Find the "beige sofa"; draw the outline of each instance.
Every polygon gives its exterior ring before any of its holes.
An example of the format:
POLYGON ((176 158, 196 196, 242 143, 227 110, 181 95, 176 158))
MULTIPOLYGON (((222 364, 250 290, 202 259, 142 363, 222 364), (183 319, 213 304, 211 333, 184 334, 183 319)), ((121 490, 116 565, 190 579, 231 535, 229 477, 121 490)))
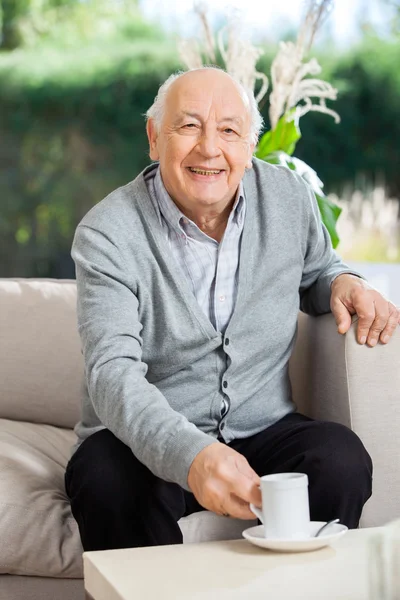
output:
MULTIPOLYGON (((74 281, 0 279, 0 600, 68 600, 83 599, 81 547, 77 525, 72 516, 64 488, 64 471, 74 440, 72 428, 78 419, 83 366, 75 320, 76 289, 74 281)), ((364 510, 362 526, 371 526, 385 523, 400 515, 400 456, 398 445, 400 426, 400 336, 398 331, 389 346, 372 349, 360 346, 355 342, 354 325, 346 338, 337 334, 332 314, 316 318, 299 315, 299 335, 291 366, 291 375, 295 398, 300 408, 311 415, 341 422, 353 428, 364 441, 374 460, 374 494, 364 510)), ((239 537, 246 523, 203 512, 180 520, 186 542, 239 537)))

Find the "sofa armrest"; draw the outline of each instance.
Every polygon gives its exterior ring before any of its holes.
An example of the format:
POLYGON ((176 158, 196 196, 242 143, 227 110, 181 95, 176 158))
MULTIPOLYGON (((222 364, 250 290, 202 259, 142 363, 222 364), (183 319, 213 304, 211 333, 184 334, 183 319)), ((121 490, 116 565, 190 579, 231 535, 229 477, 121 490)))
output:
POLYGON ((362 515, 361 525, 370 527, 384 524, 398 516, 400 501, 400 454, 398 450, 398 439, 400 428, 400 327, 395 333, 388 345, 379 344, 374 348, 358 345, 356 338, 357 318, 353 318, 351 329, 345 336, 338 335, 335 321, 332 314, 315 317, 299 314, 299 334, 291 361, 290 370, 294 399, 300 411, 314 418, 339 422, 351 428, 360 437, 372 458, 374 466, 373 495, 366 505, 362 515))

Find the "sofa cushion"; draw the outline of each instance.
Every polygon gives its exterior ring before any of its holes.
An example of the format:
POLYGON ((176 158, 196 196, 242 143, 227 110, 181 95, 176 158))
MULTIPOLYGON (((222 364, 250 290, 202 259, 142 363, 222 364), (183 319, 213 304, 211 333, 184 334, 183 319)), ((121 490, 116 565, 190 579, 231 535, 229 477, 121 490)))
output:
POLYGON ((72 516, 68 499, 64 490, 64 472, 75 438, 73 431, 46 425, 33 424, 0 419, 0 573, 57 577, 82 577, 82 550, 77 523, 72 516))
MULTIPOLYGON (((72 578, 82 577, 82 548, 77 524, 72 515, 68 498, 64 488, 64 473, 75 438, 73 431, 50 426, 0 419, 0 573, 72 578)), ((218 516, 206 510, 180 519, 179 524, 182 530, 184 543, 188 543, 239 538, 244 528, 255 525, 255 521, 241 521, 218 516)))
POLYGON ((0 418, 50 424, 61 427, 72 428, 79 419, 81 392, 84 370, 76 319, 76 281, 21 279, 0 279, 0 418))

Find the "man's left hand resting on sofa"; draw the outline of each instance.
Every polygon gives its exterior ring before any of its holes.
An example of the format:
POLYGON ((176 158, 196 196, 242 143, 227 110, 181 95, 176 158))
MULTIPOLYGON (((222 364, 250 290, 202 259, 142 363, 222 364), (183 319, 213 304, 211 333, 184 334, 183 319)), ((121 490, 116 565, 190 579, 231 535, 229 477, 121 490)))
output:
POLYGON ((400 322, 400 312, 398 308, 364 280, 350 274, 344 274, 337 277, 333 282, 331 288, 331 309, 337 323, 339 333, 344 334, 349 330, 351 323, 351 316, 355 314, 358 316, 357 333, 357 339, 360 344, 367 344, 373 348, 379 341, 384 344, 388 343, 395 330, 400 322))

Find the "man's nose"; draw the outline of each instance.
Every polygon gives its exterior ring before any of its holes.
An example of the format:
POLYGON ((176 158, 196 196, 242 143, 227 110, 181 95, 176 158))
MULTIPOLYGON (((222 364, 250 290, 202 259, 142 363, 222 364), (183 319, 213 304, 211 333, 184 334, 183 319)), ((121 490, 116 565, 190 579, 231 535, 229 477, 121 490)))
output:
POLYGON ((219 156, 221 152, 218 141, 219 140, 217 132, 210 131, 206 132, 203 131, 200 137, 198 144, 198 148, 202 155, 206 157, 210 157, 219 156))

